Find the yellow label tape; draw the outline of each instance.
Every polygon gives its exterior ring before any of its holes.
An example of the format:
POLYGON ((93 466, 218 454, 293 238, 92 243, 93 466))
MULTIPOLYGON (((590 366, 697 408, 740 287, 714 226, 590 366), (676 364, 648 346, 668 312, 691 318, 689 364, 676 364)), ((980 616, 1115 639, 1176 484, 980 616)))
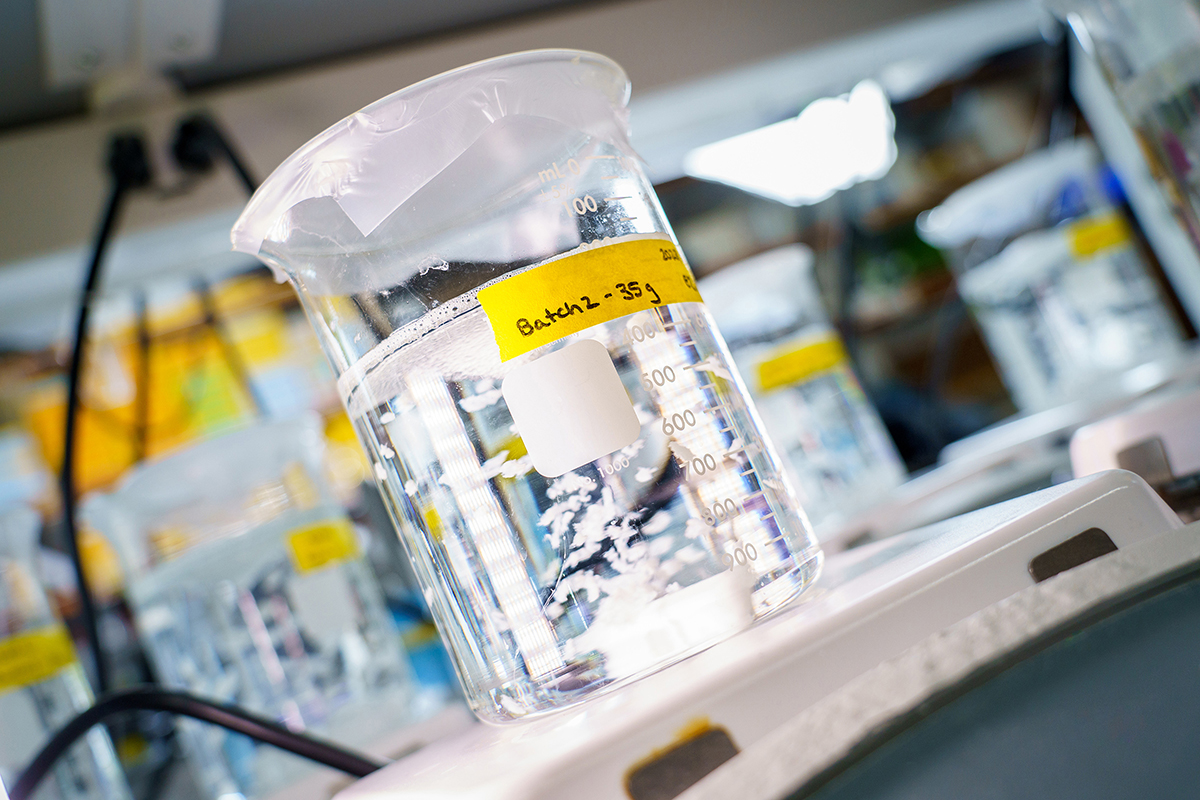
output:
POLYGON ((356 558, 359 554, 357 540, 351 524, 346 520, 327 520, 295 530, 288 535, 288 542, 294 566, 299 573, 309 572, 331 564, 356 558))
POLYGON ((508 360, 587 328, 630 314, 673 303, 702 302, 691 271, 670 239, 636 239, 599 246, 550 261, 478 291, 477 297, 489 320, 503 360, 508 360))
POLYGON ((847 354, 839 338, 835 336, 828 336, 797 346, 792 346, 782 350, 758 363, 756 370, 759 387, 763 391, 794 384, 805 380, 815 374, 834 368, 847 360, 847 354))
POLYGON ((58 624, 18 634, 0 641, 0 692, 5 692, 39 683, 52 677, 62 669, 76 661, 76 656, 72 642, 65 628, 58 624))
POLYGON ((1129 227, 1123 218, 1116 214, 1106 214, 1099 217, 1083 220, 1070 225, 1067 231, 1072 252, 1077 257, 1089 256, 1103 249, 1123 244, 1129 241, 1131 235, 1129 227))

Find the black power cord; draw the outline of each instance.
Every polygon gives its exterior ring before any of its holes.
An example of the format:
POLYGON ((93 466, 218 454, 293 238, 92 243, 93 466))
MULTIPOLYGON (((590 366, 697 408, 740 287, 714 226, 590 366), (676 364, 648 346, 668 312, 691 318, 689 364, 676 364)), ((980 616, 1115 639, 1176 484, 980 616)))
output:
MULTIPOLYGON (((215 703, 182 691, 145 688, 108 693, 62 728, 43 748, 13 786, 9 796, 14 800, 27 800, 58 759, 93 726, 114 714, 132 711, 168 712, 215 724, 361 778, 384 765, 330 743, 288 730, 274 721, 232 706, 215 703)), ((68 385, 68 396, 62 481, 68 546, 78 577, 83 607, 81 611, 95 658, 99 694, 108 691, 108 671, 99 641, 95 610, 78 553, 74 471, 74 448, 83 359, 91 305, 99 282, 100 267, 127 191, 149 185, 152 177, 141 138, 123 135, 113 140, 109 161, 114 187, 97 237, 81 301, 68 385)), ((202 114, 186 118, 179 126, 172 150, 179 165, 192 174, 210 171, 216 154, 228 161, 249 195, 258 187, 239 155, 212 119, 202 114)), ((222 336, 208 283, 201 280, 196 283, 208 324, 216 330, 233 368, 245 379, 245 366, 222 336)), ((142 383, 147 383, 149 334, 145 322, 144 297, 139 312, 139 338, 142 349, 142 383)), ((260 413, 264 407, 247 379, 246 385, 260 413)), ((145 430, 140 430, 140 444, 144 448, 145 430)))
POLYGON ((91 307, 99 281, 103 260, 125 199, 129 191, 147 186, 152 178, 143 138, 135 134, 122 134, 114 137, 110 144, 107 166, 111 179, 111 190, 102 221, 94 241, 92 254, 79 304, 68 376, 64 431, 64 445, 60 477, 67 551, 75 571, 80 593, 82 622, 94 657, 97 692, 105 692, 109 685, 107 665, 99 637, 96 608, 85 574, 79 550, 76 498, 75 461, 81 377, 84 365, 91 307))
MULTIPOLYGON (((233 706, 215 703, 182 691, 142 688, 110 693, 107 662, 99 638, 96 610, 79 554, 75 475, 75 458, 80 392, 91 307, 98 288, 103 260, 128 191, 149 186, 152 176, 143 140, 138 135, 119 135, 112 140, 108 161, 113 186, 97 236, 80 301, 69 372, 61 481, 68 552, 76 572, 81 598, 81 616, 95 658, 97 693, 105 695, 62 728, 40 751, 14 785, 9 795, 14 800, 27 800, 58 759, 91 728, 113 714, 132 711, 168 712, 215 724, 361 778, 384 765, 335 745, 291 731, 271 720, 233 706)), ((176 159, 188 172, 207 172, 213 165, 213 153, 224 156, 250 194, 257 186, 237 153, 212 120, 199 114, 181 123, 173 149, 176 159)), ((139 309, 139 337, 143 358, 141 382, 147 381, 149 338, 143 297, 139 309)), ((209 324, 215 323, 215 307, 205 282, 200 290, 209 324)), ((139 431, 139 446, 145 447, 145 429, 139 431)), ((142 414, 147 398, 140 398, 142 414)))
POLYGON ((276 722, 233 706, 213 702, 185 692, 150 688, 138 688, 109 694, 66 724, 41 750, 11 788, 9 796, 12 800, 28 800, 54 764, 71 746, 94 726, 113 714, 138 710, 169 712, 217 725, 349 774, 359 779, 381 768, 385 764, 327 742, 291 731, 276 722))
POLYGON ((223 157, 237 175, 248 195, 252 195, 258 187, 258 182, 252 176, 238 152, 216 122, 208 114, 198 113, 184 119, 178 126, 172 148, 172 153, 177 164, 186 171, 194 174, 207 172, 213 168, 216 156, 223 157))

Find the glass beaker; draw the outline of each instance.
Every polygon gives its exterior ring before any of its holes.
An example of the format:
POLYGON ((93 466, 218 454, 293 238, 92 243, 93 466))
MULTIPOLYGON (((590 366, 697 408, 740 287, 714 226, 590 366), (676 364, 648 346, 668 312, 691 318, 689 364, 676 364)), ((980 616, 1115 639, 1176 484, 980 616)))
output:
POLYGON ((617 64, 593 53, 538 50, 481 62, 403 89, 333 126, 284 162, 262 186, 233 230, 235 248, 258 255, 293 283, 339 377, 340 390, 477 714, 502 722, 558 708, 716 643, 799 595, 819 570, 820 556, 811 531, 701 298, 627 137, 628 78, 617 64))
POLYGON ((877 503, 904 480, 907 473, 881 419, 862 390, 840 338, 823 309, 812 270, 813 260, 811 249, 797 243, 763 253, 730 266, 700 280, 700 287, 743 375, 747 381, 767 431, 792 468, 805 509, 820 539, 826 540, 846 518, 877 503))
MULTIPOLYGON (((11 785, 55 732, 94 702, 91 691, 65 625, 57 618, 37 577, 35 554, 40 518, 33 510, 18 506, 0 514, 0 783, 0 796, 4 796, 2 785, 11 785)), ((59 760, 49 777, 34 795, 39 800, 128 800, 132 797, 107 731, 95 726, 59 760)))
MULTIPOLYGON (((350 746, 365 747, 412 721, 413 682, 399 637, 375 577, 362 555, 355 530, 322 475, 322 431, 315 417, 260 423, 135 467, 112 493, 89 496, 82 510, 87 523, 115 543, 125 574, 125 592, 153 670, 161 683, 248 708, 299 730, 313 730, 350 746)), ((186 755, 201 787, 212 797, 263 796, 299 780, 312 766, 271 747, 257 747, 244 737, 214 726, 181 720, 186 755)))

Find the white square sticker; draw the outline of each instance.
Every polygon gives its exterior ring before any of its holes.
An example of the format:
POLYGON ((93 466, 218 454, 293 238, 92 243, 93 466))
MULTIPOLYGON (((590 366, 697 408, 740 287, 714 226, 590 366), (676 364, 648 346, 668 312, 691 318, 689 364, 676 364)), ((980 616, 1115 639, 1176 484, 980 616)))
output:
POLYGON ((597 340, 585 339, 513 369, 501 384, 504 398, 535 469, 544 477, 557 477, 633 443, 640 436, 640 425, 635 411, 606 348, 597 340))

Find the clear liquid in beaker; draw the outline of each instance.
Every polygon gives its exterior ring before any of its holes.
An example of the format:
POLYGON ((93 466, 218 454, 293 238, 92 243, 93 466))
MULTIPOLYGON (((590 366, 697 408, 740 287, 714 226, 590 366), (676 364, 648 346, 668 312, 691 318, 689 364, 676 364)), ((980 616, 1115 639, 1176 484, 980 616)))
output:
MULTIPOLYGON (((400 527, 425 581, 448 589, 432 602, 444 634, 452 639, 468 695, 479 713, 496 721, 560 707, 605 684, 650 670, 725 638, 798 594, 817 572, 820 556, 773 453, 765 447, 760 427, 704 305, 675 303, 602 323, 503 363, 485 310, 460 297, 436 327, 423 320, 423 336, 402 327, 341 379, 345 402, 375 458, 378 476, 403 518, 400 527), (523 366, 590 341, 602 344, 637 421, 630 442, 552 478, 539 473, 512 416, 505 378, 523 366)), ((588 416, 578 422, 603 428, 562 439, 565 449, 577 447, 576 439, 606 441, 610 431, 588 416)), ((548 396, 563 388, 544 382, 548 396)))

